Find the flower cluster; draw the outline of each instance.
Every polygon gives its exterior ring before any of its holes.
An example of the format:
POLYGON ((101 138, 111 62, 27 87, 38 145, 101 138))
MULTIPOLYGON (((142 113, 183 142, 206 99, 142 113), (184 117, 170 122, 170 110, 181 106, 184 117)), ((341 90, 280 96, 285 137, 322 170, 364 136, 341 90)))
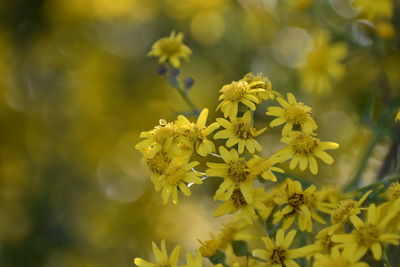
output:
MULTIPOLYGON (((282 164, 288 162, 290 170, 298 167, 302 171, 309 169, 314 176, 318 173, 317 158, 328 164, 332 164, 334 160, 325 150, 339 148, 338 143, 321 141, 317 134, 318 125, 312 116, 312 108, 297 100, 292 93, 282 94, 272 89, 272 82, 262 74, 247 73, 244 77, 221 87, 217 110, 223 114, 207 126, 208 109, 203 109, 194 123, 181 114, 172 122, 160 121, 159 125, 149 131, 141 133, 142 141, 135 146, 143 155, 143 162, 148 168, 156 191, 160 191, 165 205, 171 197, 174 204, 178 202, 178 190, 188 196, 190 184, 201 184, 204 179, 223 179, 214 194, 214 200, 224 202, 213 212, 213 216, 234 215, 232 222, 224 225, 219 234, 211 234, 211 239, 202 241, 194 254, 187 253, 186 264, 178 266, 180 246, 175 247, 168 258, 165 242, 161 241, 161 251, 153 242, 154 264, 137 257, 134 262, 137 266, 148 267, 203 266, 202 257, 209 259, 213 266, 224 267, 256 266, 295 267, 307 261, 314 266, 358 267, 369 266, 371 260, 382 261, 385 248, 391 245, 398 245, 400 224, 400 182, 389 183, 400 178, 396 177, 376 186, 384 185, 374 194, 370 186, 346 193, 334 187, 318 187, 302 179, 285 173, 282 164), (265 114, 272 117, 269 127, 283 126, 280 140, 285 146, 277 151, 268 151, 271 156, 267 158, 261 154, 264 148, 258 137, 269 132, 265 126, 260 128, 254 126, 257 106, 264 100, 269 101, 265 114), (194 153, 206 158, 206 167, 191 159, 194 153), (265 233, 255 233, 248 230, 260 229, 253 226, 257 220, 265 233), (264 246, 253 244, 254 248, 250 250, 250 241, 262 239, 264 246), (216 149, 214 142, 220 138, 223 144, 216 149), (386 194, 387 201, 382 201, 383 193, 389 187, 386 194)), ((333 58, 344 53, 339 46, 332 53, 333 58)), ((256 118, 266 124, 268 117, 256 118)))

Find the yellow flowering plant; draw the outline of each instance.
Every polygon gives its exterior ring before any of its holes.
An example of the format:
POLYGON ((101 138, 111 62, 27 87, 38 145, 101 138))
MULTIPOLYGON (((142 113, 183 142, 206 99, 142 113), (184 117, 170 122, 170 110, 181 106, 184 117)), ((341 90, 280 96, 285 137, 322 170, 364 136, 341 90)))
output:
MULTIPOLYGON (((187 84, 179 82, 179 57, 187 57, 189 49, 181 43, 183 34, 178 34, 156 41, 149 55, 159 56, 161 64, 169 59, 169 69, 165 74, 170 85, 176 89, 191 108, 190 115, 197 117, 196 123, 189 120, 187 116, 179 115, 173 123, 162 120, 151 130, 140 133, 142 140, 135 147, 143 156, 142 162, 149 169, 151 181, 159 192, 165 205, 178 203, 179 192, 191 196, 191 187, 201 185, 204 180, 222 180, 214 193, 213 200, 222 202, 212 213, 215 217, 233 215, 232 221, 222 227, 220 234, 211 234, 211 239, 200 242, 199 248, 194 252, 187 252, 185 263, 178 265, 179 245, 168 258, 163 240, 161 251, 153 244, 153 250, 157 264, 136 257, 133 262, 138 266, 191 266, 195 267, 206 266, 268 266, 279 267, 314 266, 357 267, 370 266, 371 260, 380 261, 386 264, 388 260, 384 256, 388 246, 397 246, 400 239, 400 187, 396 181, 400 178, 394 177, 356 189, 359 179, 357 175, 344 190, 333 187, 320 187, 300 174, 289 172, 299 166, 300 172, 315 176, 320 172, 317 158, 329 165, 334 164, 334 158, 325 151, 339 149, 339 143, 319 140, 317 121, 311 116, 312 108, 296 99, 293 93, 283 94, 272 89, 272 82, 262 74, 247 73, 242 78, 222 86, 216 112, 221 112, 214 121, 207 123, 209 111, 206 107, 200 111, 190 98, 187 84), (280 141, 280 147, 265 156, 263 137, 279 126, 283 126, 276 141, 280 141), (254 127, 256 119, 270 125, 271 129, 254 127), (257 108, 261 105, 266 106, 266 116, 260 118, 257 108), (242 231, 249 228, 256 229, 256 234, 242 235, 242 231), (391 183, 388 191, 389 201, 381 199, 391 183), (193 159, 200 156, 205 162, 199 163, 193 159), (264 247, 252 241, 262 239, 264 247), (210 265, 205 265, 203 258, 208 258, 210 265), (297 248, 291 249, 292 244, 297 248)), ((323 33, 316 37, 315 50, 309 54, 307 64, 302 71, 306 80, 314 80, 313 75, 320 75, 318 88, 330 88, 330 80, 342 75, 343 70, 338 61, 346 56, 346 47, 340 43, 329 47, 329 36, 323 33), (317 53, 325 53, 328 58, 320 59, 317 53)), ((304 85, 312 91, 315 86, 306 81, 304 85)))

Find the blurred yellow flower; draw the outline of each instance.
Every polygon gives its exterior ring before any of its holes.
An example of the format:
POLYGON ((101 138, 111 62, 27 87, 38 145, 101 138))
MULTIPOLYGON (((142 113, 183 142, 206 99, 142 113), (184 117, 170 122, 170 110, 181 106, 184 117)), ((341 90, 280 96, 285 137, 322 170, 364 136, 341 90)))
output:
POLYGON ((274 106, 272 107, 268 107, 266 114, 267 115, 278 117, 271 122, 270 125, 272 127, 278 126, 284 123, 286 123, 282 130, 282 135, 284 136, 293 129, 293 126, 301 126, 302 130, 306 133, 311 133, 317 129, 317 124, 311 116, 312 109, 301 102, 297 102, 295 96, 289 92, 287 95, 288 102, 281 97, 277 97, 276 101, 277 100, 283 108, 274 106))
POLYGON ((318 167, 317 162, 315 157, 319 158, 323 161, 328 164, 332 164, 334 161, 332 157, 327 153, 323 150, 332 149, 337 149, 339 146, 339 144, 332 142, 322 142, 319 138, 315 137, 317 134, 306 134, 302 132, 295 131, 291 131, 285 136, 281 138, 281 142, 289 145, 276 153, 280 155, 283 162, 290 159, 290 169, 294 169, 299 163, 300 170, 304 171, 308 165, 312 174, 318 174, 318 167))
POLYGON ((278 180, 273 172, 284 173, 284 170, 278 167, 273 166, 279 162, 280 162, 280 157, 276 155, 274 155, 267 159, 260 157, 257 155, 253 155, 253 158, 248 161, 248 165, 250 170, 250 175, 255 177, 260 176, 265 180, 269 180, 275 182, 278 180))
POLYGON ((192 168, 199 164, 198 162, 182 163, 175 161, 166 170, 155 182, 157 188, 161 190, 162 199, 164 204, 167 204, 170 197, 171 196, 173 204, 178 204, 178 188, 184 195, 189 196, 191 195, 191 191, 187 185, 187 183, 201 184, 203 181, 199 178, 201 174, 192 170, 192 168))
POLYGON ((355 228, 350 234, 338 234, 333 236, 332 239, 335 243, 342 243, 345 251, 354 248, 355 245, 358 249, 353 254, 355 258, 360 258, 365 255, 368 250, 371 250, 375 260, 380 260, 382 256, 382 248, 381 243, 390 243, 396 245, 400 244, 399 243, 400 236, 396 234, 387 233, 385 228, 389 220, 387 219, 390 214, 379 214, 374 203, 368 208, 367 221, 363 222, 358 216, 351 216, 350 219, 355 228))
POLYGON ((262 129, 257 130, 253 127, 252 114, 249 110, 241 117, 234 117, 230 122, 223 118, 217 118, 217 123, 225 128, 225 129, 218 132, 214 135, 214 139, 227 139, 226 144, 227 147, 231 147, 238 144, 238 150, 239 154, 243 154, 245 147, 250 153, 261 152, 262 148, 258 141, 253 138, 263 133, 266 129, 266 127, 262 129))
POLYGON ((315 260, 313 267, 366 267, 370 266, 367 263, 359 262, 359 258, 354 254, 356 250, 352 249, 348 249, 343 251, 340 251, 338 247, 334 247, 336 248, 333 248, 331 253, 327 254, 318 254, 314 256, 315 260))
POLYGON ((383 39, 386 40, 390 40, 394 38, 396 34, 396 30, 394 26, 390 22, 386 21, 380 21, 376 23, 375 24, 378 35, 383 39))
POLYGON ((152 243, 152 247, 153 253, 156 259, 156 263, 152 263, 147 261, 140 258, 135 258, 133 263, 140 267, 154 267, 165 266, 176 267, 179 259, 179 255, 181 248, 181 246, 176 246, 173 250, 169 258, 168 256, 164 239, 161 242, 161 251, 153 241, 152 243))
POLYGON ((307 91, 311 93, 319 93, 317 94, 329 93, 332 89, 332 81, 341 79, 345 73, 345 68, 341 61, 347 56, 347 46, 343 43, 336 43, 331 45, 330 42, 331 37, 329 33, 324 31, 320 31, 313 36, 313 45, 312 50, 308 53, 305 65, 299 69, 299 74, 301 82, 301 86, 307 91))
POLYGON ((201 244, 200 248, 199 249, 200 252, 203 257, 210 258, 216 255, 218 249, 220 245, 220 240, 215 238, 213 235, 211 240, 201 241, 199 238, 198 240, 201 244))
POLYGON ((293 259, 304 257, 308 254, 308 248, 304 247, 296 249, 289 250, 289 247, 294 240, 296 235, 296 230, 292 230, 285 236, 283 229, 278 229, 276 236, 276 241, 274 242, 268 237, 263 237, 262 239, 267 250, 261 249, 257 249, 253 250, 253 255, 262 259, 266 261, 266 265, 262 266, 287 267, 300 267, 293 259))
POLYGON ((197 122, 195 123, 190 122, 185 116, 179 115, 176 123, 182 135, 180 139, 181 143, 183 144, 191 150, 195 150, 198 154, 204 157, 205 156, 215 151, 215 146, 211 141, 206 138, 212 132, 220 126, 216 123, 214 123, 206 127, 206 123, 208 114, 208 109, 203 109, 198 118, 197 122))
POLYGON ((400 121, 400 110, 399 110, 396 115, 395 120, 396 121, 400 121))
POLYGON ((179 68, 180 64, 180 57, 187 60, 192 53, 190 48, 183 44, 183 33, 176 34, 173 30, 169 37, 162 38, 153 44, 151 50, 148 54, 148 56, 154 56, 159 57, 159 63, 163 63, 168 61, 174 68, 179 68))
POLYGON ((361 8, 361 10, 360 14, 368 19, 373 20, 379 18, 391 18, 393 14, 393 4, 392 0, 354 0, 353 3, 355 8, 361 8))
POLYGON ((221 90, 220 89, 221 94, 219 98, 220 103, 216 110, 221 109, 224 114, 224 118, 228 117, 233 120, 237 115, 239 108, 239 103, 243 104, 249 108, 254 111, 256 108, 255 104, 259 104, 260 101, 257 97, 257 93, 264 92, 266 91, 262 87, 264 82, 260 81, 256 81, 249 84, 245 81, 241 81, 237 82, 234 81, 231 83, 223 86, 221 90))

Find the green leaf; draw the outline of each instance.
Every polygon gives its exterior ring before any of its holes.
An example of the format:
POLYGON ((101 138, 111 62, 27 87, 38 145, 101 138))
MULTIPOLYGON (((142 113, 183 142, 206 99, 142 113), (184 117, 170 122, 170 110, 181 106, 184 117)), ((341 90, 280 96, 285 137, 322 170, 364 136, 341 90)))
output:
POLYGON ((248 246, 246 242, 241 240, 239 241, 233 241, 232 244, 233 251, 235 254, 237 256, 242 257, 240 256, 245 256, 249 254, 248 246))

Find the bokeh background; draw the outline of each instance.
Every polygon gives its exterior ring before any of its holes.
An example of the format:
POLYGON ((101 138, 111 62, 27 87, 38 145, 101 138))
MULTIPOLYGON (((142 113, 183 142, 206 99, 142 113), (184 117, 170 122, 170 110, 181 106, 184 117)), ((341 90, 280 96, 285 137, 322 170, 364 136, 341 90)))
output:
MULTIPOLYGON (((153 42, 174 30, 185 33, 185 43, 194 51, 189 63, 182 64, 180 77, 194 77, 195 83, 189 94, 199 108, 209 107, 211 121, 220 114, 215 112, 219 90, 223 85, 239 79, 248 72, 263 72, 272 82, 274 89, 282 93, 293 92, 299 99, 312 107, 322 141, 337 141, 342 147, 332 153, 336 161, 333 166, 322 166, 318 175, 288 171, 319 184, 344 184, 356 175, 360 175, 364 184, 399 172, 398 155, 400 132, 394 121, 395 108, 400 106, 400 81, 399 0, 390 1, 392 15, 374 17, 364 16, 360 8, 354 8, 350 0, 62 0, 0 0, 0 266, 133 266, 133 257, 151 258, 151 241, 165 239, 169 247, 179 243, 184 245, 186 251, 198 247, 197 238, 206 239, 225 219, 213 219, 211 213, 218 205, 211 200, 218 181, 206 181, 202 186, 194 187, 190 198, 181 197, 179 205, 162 205, 160 195, 155 192, 134 145, 139 141, 139 133, 157 125, 159 119, 175 120, 176 114, 190 110, 179 95, 157 72, 157 60, 146 56, 153 42), (344 43, 348 52, 340 62, 344 69, 343 75, 330 81, 331 90, 318 92, 303 87, 301 70, 312 47, 313 33, 323 29, 330 34, 332 43, 344 43)), ((263 154, 268 155, 279 149, 279 130, 271 129, 260 139, 264 147, 263 154)), ((264 115, 265 108, 272 103, 264 102, 257 111, 257 126, 266 126, 271 119, 264 115)))

